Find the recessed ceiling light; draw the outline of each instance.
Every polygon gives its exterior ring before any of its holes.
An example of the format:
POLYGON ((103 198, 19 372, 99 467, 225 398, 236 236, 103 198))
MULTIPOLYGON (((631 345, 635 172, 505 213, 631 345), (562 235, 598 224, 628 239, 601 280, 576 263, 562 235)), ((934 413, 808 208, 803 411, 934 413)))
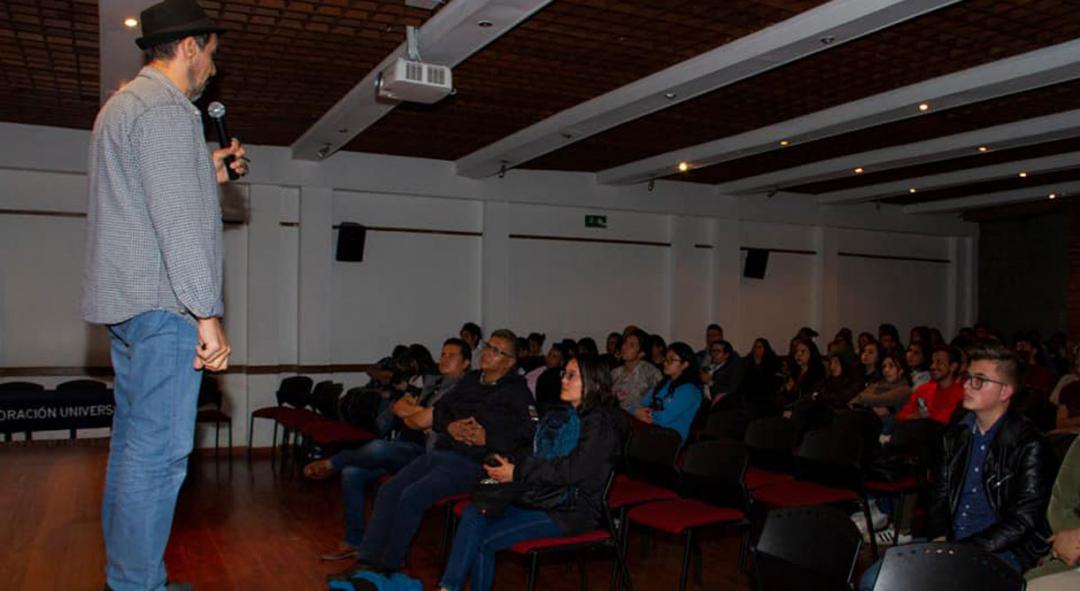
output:
POLYGON ((668 100, 672 100, 676 98, 677 98, 677 94, 673 92, 668 92, 664 94, 664 98, 668 100))
POLYGON ((782 139, 784 140, 780 140, 779 145, 782 146, 786 147, 786 146, 790 145, 790 141, 786 139, 782 139))
POLYGON ((853 171, 854 174, 862 174, 864 171, 865 170, 861 167, 856 167, 853 171))
POLYGON ((1050 193, 1048 196, 1051 200, 1056 198, 1058 194, 1054 193, 1050 193))
POLYGON ((918 110, 921 111, 925 111, 929 110, 930 106, 929 104, 924 102, 925 103, 920 103, 918 106, 918 110))
POLYGON ((979 146, 978 149, 979 152, 983 152, 984 153, 989 151, 989 148, 986 146, 979 146))
POLYGON ((477 25, 482 28, 488 28, 492 27, 494 23, 492 21, 486 20, 482 20, 477 22, 477 25))
POLYGON ((677 167, 680 172, 686 172, 689 170, 690 166, 688 162, 682 161, 683 162, 679 162, 677 167))
POLYGON ((1028 175, 1028 173, 1024 171, 1022 171, 1018 173, 1018 176, 1021 178, 1026 178, 1028 175))
POLYGON ((133 28, 139 25, 138 20, 132 17, 127 17, 123 22, 124 25, 129 28, 133 28))
POLYGON ((911 188, 909 188, 908 192, 913 194, 917 192, 917 189, 913 187, 911 188))

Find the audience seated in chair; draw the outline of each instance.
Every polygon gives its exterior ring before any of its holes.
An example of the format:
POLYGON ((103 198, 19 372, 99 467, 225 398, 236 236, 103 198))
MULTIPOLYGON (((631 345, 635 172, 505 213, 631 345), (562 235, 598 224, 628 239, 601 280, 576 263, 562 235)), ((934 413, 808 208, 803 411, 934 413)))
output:
POLYGON ((438 585, 445 591, 462 591, 468 578, 472 591, 488 591, 493 585, 496 552, 523 540, 577 535, 592 530, 597 526, 605 499, 601 496, 621 441, 621 419, 617 402, 611 394, 609 368, 602 360, 585 356, 569 362, 562 380, 561 399, 570 406, 545 416, 537 430, 531 455, 517 461, 497 454, 492 466, 484 466, 488 477, 500 483, 519 482, 530 488, 562 491, 567 500, 549 511, 511 504, 499 516, 485 516, 474 504, 466 508, 458 527, 449 561, 438 585))
POLYGON ((780 410, 776 396, 779 385, 780 361, 766 338, 756 338, 751 351, 743 360, 743 375, 740 392, 743 408, 749 418, 754 419, 779 414, 780 410))
POLYGON ((909 375, 912 391, 927 383, 931 380, 929 365, 931 360, 926 346, 920 341, 909 343, 905 355, 905 359, 906 365, 909 369, 909 375))
POLYGON ((792 342, 792 350, 789 374, 780 389, 780 397, 785 405, 789 405, 798 400, 815 400, 821 393, 825 380, 825 366, 817 347, 811 339, 796 337, 792 342))
POLYGON ((516 359, 516 335, 507 329, 493 331, 483 348, 479 360, 479 371, 469 372, 433 409, 433 428, 437 435, 433 450, 416 458, 380 487, 366 531, 357 551, 358 563, 381 571, 395 572, 402 568, 409 546, 425 512, 439 499, 468 493, 483 476, 481 461, 493 452, 512 458, 531 443, 536 413, 532 398, 523 379, 514 370, 516 359))
MULTIPOLYGON (((1020 386, 1019 361, 1014 353, 1001 346, 981 346, 969 352, 969 377, 964 384, 963 406, 970 411, 963 421, 946 430, 943 440, 943 452, 931 496, 927 536, 969 543, 1004 560, 1020 573, 1028 569, 1050 549, 1045 539, 1051 534, 1045 516, 1050 496, 1052 473, 1051 453, 1042 436, 1029 421, 1009 410, 1012 397, 1020 386)), ((880 565, 880 561, 865 572, 860 588, 872 589, 880 565)))
POLYGON ((648 345, 650 340, 647 334, 640 329, 634 328, 624 336, 620 353, 622 365, 612 370, 612 390, 620 405, 626 412, 633 413, 639 408, 645 395, 661 381, 662 373, 646 359, 648 345))
POLYGON ((1056 400, 1050 400, 1058 405, 1056 421, 1056 428, 1060 430, 1080 431, 1080 380, 1075 379, 1080 375, 1080 354, 1074 356, 1072 373, 1062 377, 1059 383, 1059 389, 1054 390, 1057 394, 1056 400), (1066 381, 1070 377, 1074 378, 1066 381))
POLYGON ((879 381, 882 377, 881 371, 883 358, 880 344, 868 333, 863 333, 868 340, 860 347, 859 360, 862 367, 861 377, 864 388, 879 381))
POLYGON ((1040 566, 1024 574, 1029 582, 1027 589, 1031 591, 1063 591, 1080 589, 1080 437, 1074 439, 1061 466, 1053 488, 1047 512, 1047 519, 1053 535, 1049 541, 1053 543, 1050 553, 1044 557, 1040 566))
POLYGON ((719 324, 713 323, 706 328, 705 339, 705 347, 696 353, 696 357, 699 367, 703 369, 709 369, 711 372, 711 348, 713 344, 724 340, 724 330, 719 324))
POLYGON ((738 396, 738 391, 741 384, 742 374, 742 360, 734 350, 733 346, 727 340, 719 340, 711 344, 709 350, 709 365, 701 369, 701 377, 704 395, 708 401, 708 412, 717 412, 736 409, 742 406, 738 396))
POLYGON ((664 368, 664 379, 644 397, 641 407, 635 411, 635 417, 645 423, 673 429, 679 433, 682 439, 682 444, 686 444, 691 424, 702 401, 702 395, 699 383, 699 371, 694 352, 685 342, 675 342, 666 350, 664 368))
POLYGON ((885 354, 882 364, 882 379, 866 388, 848 403, 850 407, 868 407, 883 420, 883 434, 890 434, 895 414, 908 402, 911 396, 911 390, 907 377, 902 354, 894 351, 885 354))
POLYGON ((859 368, 850 354, 842 351, 830 353, 827 363, 827 374, 818 400, 835 409, 846 409, 849 401, 862 391, 863 387, 862 381, 856 374, 859 368))
POLYGON ((957 348, 943 347, 936 347, 931 356, 930 374, 931 380, 927 383, 916 388, 909 400, 897 413, 896 419, 900 421, 918 419, 931 419, 947 426, 963 398, 964 390, 958 374, 961 362, 961 353, 957 348))
POLYGON ((525 375, 527 384, 533 393, 537 408, 541 415, 551 407, 560 403, 561 379, 563 370, 568 360, 566 349, 561 343, 553 343, 548 352, 543 366, 532 371, 525 375))
POLYGON ((618 332, 610 332, 607 337, 605 347, 605 353, 601 355, 601 359, 606 363, 611 370, 622 364, 621 355, 621 349, 624 338, 622 334, 618 332))
POLYGON ((418 397, 406 395, 395 402, 390 410, 405 426, 396 440, 375 440, 355 449, 344 450, 329 458, 320 459, 305 466, 304 474, 310 478, 322 479, 338 472, 342 473, 342 494, 346 527, 344 540, 338 547, 322 555, 322 560, 342 560, 356 557, 357 549, 363 539, 365 528, 365 489, 376 479, 385 474, 396 472, 429 449, 434 443, 434 433, 431 429, 435 405, 462 379, 470 364, 471 350, 464 341, 454 338, 444 342, 438 366, 439 375, 427 380, 418 397))

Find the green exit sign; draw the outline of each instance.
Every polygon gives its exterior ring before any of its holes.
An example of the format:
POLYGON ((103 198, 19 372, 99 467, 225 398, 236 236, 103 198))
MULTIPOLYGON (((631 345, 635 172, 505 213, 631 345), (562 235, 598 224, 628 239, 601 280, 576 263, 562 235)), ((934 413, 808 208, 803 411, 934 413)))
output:
POLYGON ((607 217, 602 215, 585 215, 585 227, 590 228, 607 228, 607 217))

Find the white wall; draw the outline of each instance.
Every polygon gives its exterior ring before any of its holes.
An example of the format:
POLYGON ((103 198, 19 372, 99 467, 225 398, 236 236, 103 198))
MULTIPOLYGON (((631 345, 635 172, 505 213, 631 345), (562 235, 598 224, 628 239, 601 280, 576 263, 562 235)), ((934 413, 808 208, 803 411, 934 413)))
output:
MULTIPOLYGON (((283 148, 248 146, 254 172, 224 194, 226 229, 226 324, 234 349, 233 364, 249 368, 222 377, 238 445, 246 440, 246 418, 252 409, 273 403, 273 392, 283 373, 265 373, 266 369, 303 364, 315 377, 358 385, 361 375, 329 373, 332 365, 371 362, 399 342, 420 342, 433 349, 467 320, 482 322, 486 331, 501 327, 547 333, 549 338, 591 336, 602 344, 606 333, 632 323, 700 348, 706 323, 718 321, 741 352, 759 335, 768 336, 779 350, 799 326, 812 325, 828 336, 844 324, 858 331, 888 319, 904 330, 912 323, 936 323, 947 333, 974 318, 975 227, 948 216, 904 216, 897 207, 819 207, 810 198, 779 195, 773 198, 719 196, 711 186, 659 181, 651 192, 645 186, 599 187, 588 174, 514 170, 501 179, 471 180, 456 176, 449 162, 341 153, 322 163, 292 161, 283 148), (334 261, 335 224, 351 220, 371 226, 362 264, 334 261), (811 254, 771 253, 765 280, 742 279, 742 247, 806 251, 811 254), (840 256, 844 252, 947 260, 943 263, 840 256), (586 214, 607 215, 607 229, 585 228, 586 214)), ((51 386, 86 367, 108 364, 105 331, 84 325, 77 316, 84 224, 86 131, 0 123, 0 282, 0 379, 30 379, 51 386), (25 367, 43 368, 38 375, 26 375, 25 367), (49 150, 28 151, 26 145, 49 146, 49 150)), ((269 426, 257 425, 256 444, 268 442, 269 426)))

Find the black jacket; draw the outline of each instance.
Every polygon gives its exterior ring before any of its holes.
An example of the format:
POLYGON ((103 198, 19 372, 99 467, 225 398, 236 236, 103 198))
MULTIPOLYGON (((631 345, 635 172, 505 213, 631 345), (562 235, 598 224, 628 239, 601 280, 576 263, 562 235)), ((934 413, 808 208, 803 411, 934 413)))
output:
POLYGON ((467 373, 453 390, 445 395, 433 409, 433 428, 438 435, 435 448, 455 451, 481 462, 490 452, 512 457, 527 452, 531 443, 535 426, 536 413, 532 397, 523 378, 511 372, 493 384, 482 384, 480 370, 467 373), (453 421, 472 417, 485 428, 486 446, 471 446, 454 440, 446 431, 447 425, 453 421))
POLYGON ((549 512, 550 517, 566 535, 577 535, 596 527, 604 502, 603 489, 619 449, 625 423, 618 408, 595 408, 581 416, 581 431, 577 447, 567 456, 548 460, 532 457, 515 467, 514 479, 531 486, 573 486, 576 492, 567 503, 549 512))
MULTIPOLYGON (((1054 477, 1050 451, 1041 433, 1026 418, 1008 412, 989 448, 982 473, 989 504, 998 519, 993 526, 965 540, 990 553, 1008 550, 1014 553, 1025 571, 1030 568, 1051 548, 1046 541, 1050 531, 1045 517, 1054 477)), ((931 497, 930 528, 928 533, 931 538, 943 535, 952 536, 952 525, 966 473, 972 435, 970 426, 962 423, 948 428, 943 437, 943 453, 931 497)))

